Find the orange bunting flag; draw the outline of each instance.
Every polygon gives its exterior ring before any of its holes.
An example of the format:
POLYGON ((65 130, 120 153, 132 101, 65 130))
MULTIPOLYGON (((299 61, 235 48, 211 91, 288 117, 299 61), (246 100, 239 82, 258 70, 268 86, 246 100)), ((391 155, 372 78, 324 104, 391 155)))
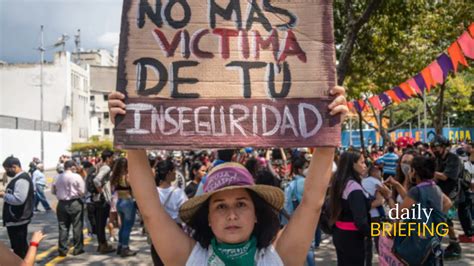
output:
POLYGON ((457 72, 458 64, 459 63, 463 64, 464 66, 468 66, 468 64, 464 56, 458 43, 454 41, 448 49, 448 52, 450 57, 453 64, 455 73, 457 72))
POLYGON ((361 107, 362 112, 368 111, 369 106, 368 106, 364 100, 359 100, 358 102, 360 107, 361 107))
POLYGON ((431 87, 434 87, 436 85, 434 81, 430 71, 428 67, 425 67, 421 72, 421 74, 425 82, 426 86, 426 91, 429 92, 431 87))
POLYGON ((464 32, 458 39, 457 41, 459 44, 465 56, 466 56, 471 59, 474 59, 474 39, 470 36, 468 32, 464 32))
POLYGON ((412 78, 407 81, 407 82, 412 89, 414 89, 414 90, 416 93, 421 95, 422 93, 416 82, 414 78, 412 78))
POLYGON ((389 90, 385 92, 392 100, 392 102, 396 103, 400 103, 401 101, 397 96, 395 92, 393 90, 389 90))
POLYGON ((416 93, 410 86, 407 82, 405 82, 399 85, 399 86, 405 94, 405 95, 410 96, 416 95, 416 93))
POLYGON ((371 97, 368 99, 370 103, 371 103, 373 107, 380 111, 384 109, 383 108, 381 104, 378 96, 377 95, 372 97, 371 97))
POLYGON ((429 71, 430 70, 433 81, 434 81, 434 85, 438 84, 442 84, 444 83, 443 72, 437 61, 433 61, 428 67, 429 71))
POLYGON ((469 31, 472 37, 474 38, 474 23, 472 23, 468 28, 469 31))

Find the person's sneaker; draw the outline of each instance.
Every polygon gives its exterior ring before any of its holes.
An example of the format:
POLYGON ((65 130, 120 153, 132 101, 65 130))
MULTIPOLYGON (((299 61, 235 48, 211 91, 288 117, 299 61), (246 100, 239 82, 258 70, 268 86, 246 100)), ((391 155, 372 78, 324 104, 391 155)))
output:
POLYGON ((82 249, 83 250, 75 251, 73 252, 73 256, 76 256, 84 253, 86 252, 82 249))
POLYGON ((128 247, 126 248, 122 248, 120 255, 122 257, 126 257, 135 256, 137 253, 137 251, 133 251, 128 247))
POLYGON ((61 257, 66 257, 67 255, 67 253, 66 252, 62 252, 60 250, 58 256, 61 257))
POLYGON ((109 242, 116 242, 117 241, 115 237, 114 236, 110 236, 112 237, 109 237, 109 242))
POLYGON ((474 235, 469 236, 465 235, 460 235, 458 238, 460 243, 474 243, 474 235))
POLYGON ((99 253, 104 254, 106 254, 111 253, 116 251, 116 249, 111 246, 107 244, 103 244, 99 250, 99 253))
POLYGON ((462 252, 460 244, 456 242, 457 243, 450 243, 444 252, 444 259, 448 260, 452 260, 459 259, 461 256, 461 252, 462 252))
POLYGON ((122 246, 119 245, 118 247, 117 245, 117 249, 116 254, 119 255, 120 255, 122 250, 122 246))

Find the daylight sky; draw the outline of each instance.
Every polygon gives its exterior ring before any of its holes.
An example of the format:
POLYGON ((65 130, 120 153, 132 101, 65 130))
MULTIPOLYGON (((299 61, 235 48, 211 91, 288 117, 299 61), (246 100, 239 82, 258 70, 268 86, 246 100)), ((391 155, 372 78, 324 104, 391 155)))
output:
MULTIPOLYGON (((111 51, 115 45, 118 45, 122 4, 123 0, 0 0, 0 60, 11 63, 26 62, 39 62, 39 53, 36 49, 40 46, 40 25, 44 25, 44 40, 46 47, 54 44, 63 33, 70 35, 66 49, 72 52, 75 46, 74 39, 77 29, 81 29, 81 48, 88 49, 106 48, 111 51)), ((61 48, 46 51, 46 59, 51 60, 54 53, 61 48)))

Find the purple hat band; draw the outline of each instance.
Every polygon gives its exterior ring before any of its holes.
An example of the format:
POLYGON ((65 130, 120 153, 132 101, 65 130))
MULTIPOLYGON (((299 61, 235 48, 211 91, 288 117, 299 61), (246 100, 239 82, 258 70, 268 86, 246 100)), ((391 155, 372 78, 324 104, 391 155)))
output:
POLYGON ((237 186, 254 185, 254 181, 252 176, 245 168, 231 167, 223 167, 223 168, 216 170, 208 175, 205 183, 203 187, 203 192, 206 193, 215 191, 225 187, 232 186, 237 186))

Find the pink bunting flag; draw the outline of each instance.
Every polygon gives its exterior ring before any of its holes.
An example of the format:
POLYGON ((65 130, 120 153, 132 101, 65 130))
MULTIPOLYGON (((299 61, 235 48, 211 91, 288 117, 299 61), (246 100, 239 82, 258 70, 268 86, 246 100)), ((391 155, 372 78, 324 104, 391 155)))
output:
POLYGON ((412 78, 407 81, 407 82, 411 88, 415 90, 416 93, 421 95, 422 93, 415 80, 413 79, 415 78, 412 78))
POLYGON ((438 84, 442 84, 444 83, 443 72, 437 61, 433 61, 428 67, 431 73, 432 79, 434 83, 434 85, 438 84))
POLYGON ((468 32, 466 31, 459 37, 457 41, 459 44, 464 55, 471 59, 474 59, 474 39, 470 36, 468 32))
POLYGON ((373 107, 380 111, 384 108, 382 106, 381 104, 378 96, 376 95, 374 96, 373 96, 369 98, 369 102, 371 103, 373 107))

